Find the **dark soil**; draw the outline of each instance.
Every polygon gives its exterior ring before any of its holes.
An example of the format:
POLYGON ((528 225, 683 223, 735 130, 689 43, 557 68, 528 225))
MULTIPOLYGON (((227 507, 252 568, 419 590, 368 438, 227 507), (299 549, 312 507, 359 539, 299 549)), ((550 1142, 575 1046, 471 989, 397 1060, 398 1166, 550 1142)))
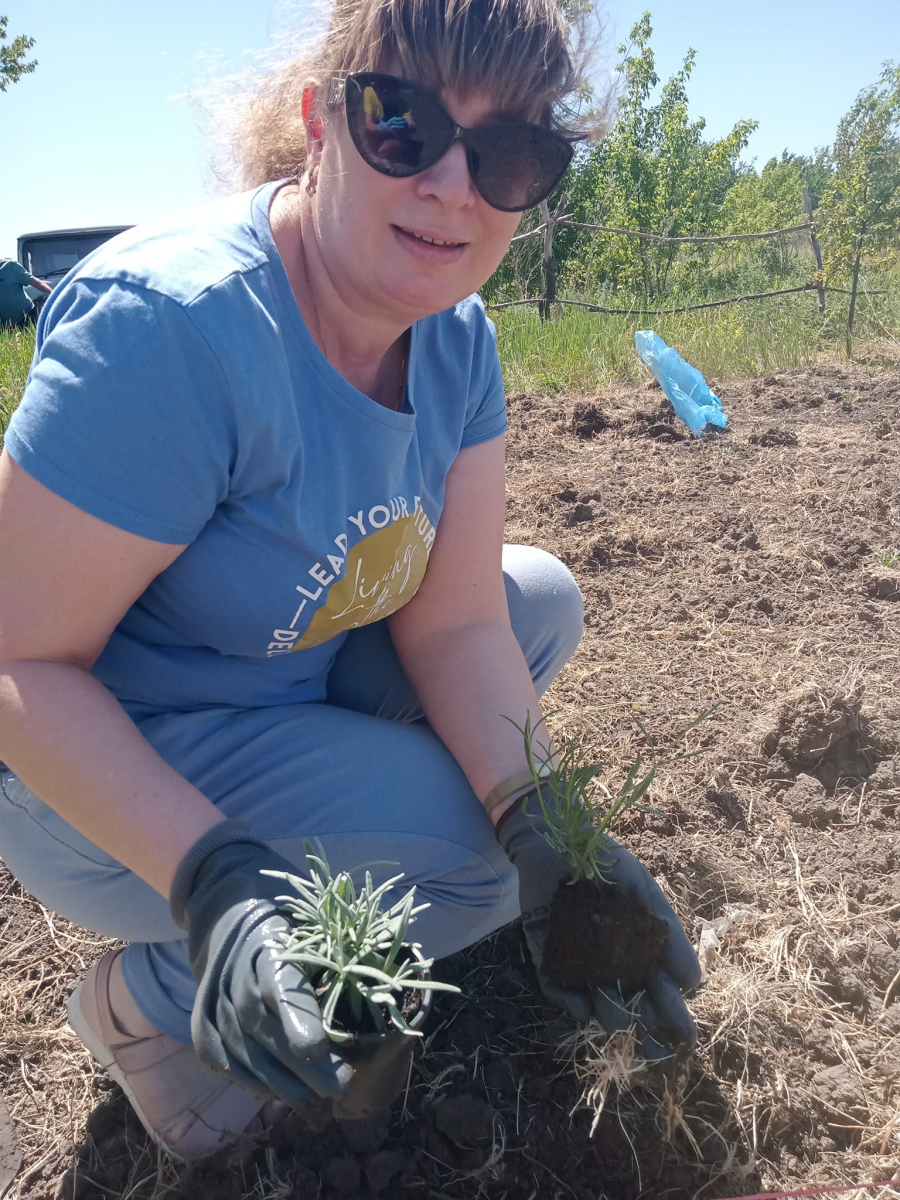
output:
POLYGON ((542 960, 542 968, 549 978, 565 986, 584 988, 619 985, 624 992, 644 990, 650 977, 659 964, 669 936, 668 925, 614 884, 580 880, 573 884, 563 883, 557 889, 550 910, 547 941, 542 960))
POLYGON ((698 946, 707 982, 690 1001, 701 1035, 693 1058, 634 1078, 632 1090, 609 1089, 600 1119, 580 1098, 622 1059, 596 1041, 573 1041, 577 1027, 543 1002, 516 926, 436 966, 435 977, 459 983, 463 996, 439 995, 406 1090, 384 1118, 338 1125, 325 1113, 294 1116, 259 1142, 190 1169, 159 1160, 121 1094, 65 1028, 65 999, 107 945, 39 908, 0 868, 0 1082, 23 1156, 15 1200, 304 1200, 385 1196, 427 1200, 693 1200, 888 1178, 900 1171, 900 572, 889 552, 900 549, 900 374, 827 366, 714 387, 731 419, 726 431, 696 440, 675 422, 658 389, 614 388, 590 397, 512 396, 507 540, 540 545, 566 560, 585 594, 587 630, 582 646, 546 701, 553 731, 581 740, 613 790, 644 743, 635 716, 662 746, 712 703, 720 706, 684 743, 707 751, 656 776, 646 812, 629 813, 618 835, 652 870, 698 946))

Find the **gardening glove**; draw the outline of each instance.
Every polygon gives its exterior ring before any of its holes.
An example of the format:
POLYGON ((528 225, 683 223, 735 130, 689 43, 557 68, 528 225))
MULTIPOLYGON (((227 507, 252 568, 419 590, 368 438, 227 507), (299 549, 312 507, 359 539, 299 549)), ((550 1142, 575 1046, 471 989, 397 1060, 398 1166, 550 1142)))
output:
MULTIPOLYGON (((604 855, 603 877, 626 891, 670 927, 662 964, 648 981, 645 993, 625 997, 617 987, 604 986, 593 992, 562 986, 544 976, 541 967, 553 896, 559 884, 570 877, 568 862, 541 836, 549 829, 540 811, 536 788, 502 814, 495 829, 498 840, 518 872, 523 928, 544 995, 582 1024, 595 1017, 609 1032, 627 1030, 634 1022, 644 1055, 649 1058, 667 1058, 679 1044, 695 1045, 698 1032, 681 994, 698 986, 702 974, 694 950, 678 919, 658 885, 643 865, 622 846, 610 839, 608 855, 604 855)), ((603 955, 603 945, 597 945, 597 955, 603 955)), ((549 790, 545 790, 545 800, 551 801, 549 790)))
POLYGON ((309 1106, 319 1097, 339 1099, 352 1073, 324 1032, 320 1010, 309 979, 298 965, 279 962, 280 935, 290 924, 273 900, 289 891, 287 881, 260 874, 264 870, 297 872, 297 868, 250 834, 244 822, 232 820, 214 826, 193 845, 177 868, 169 900, 174 922, 188 931, 188 955, 198 989, 191 1020, 192 1041, 202 1062, 261 1098, 278 1097, 296 1110, 309 1106))

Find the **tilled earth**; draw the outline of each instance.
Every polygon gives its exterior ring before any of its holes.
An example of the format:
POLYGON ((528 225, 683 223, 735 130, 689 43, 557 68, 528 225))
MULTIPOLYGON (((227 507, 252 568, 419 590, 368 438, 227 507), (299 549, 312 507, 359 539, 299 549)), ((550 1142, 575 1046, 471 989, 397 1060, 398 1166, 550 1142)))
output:
MULTIPOLYGON (((92 1063, 65 1024, 65 999, 106 945, 39 907, 3 872, 0 878, 4 955, 0 987, 0 1076, 22 1162, 8 1196, 32 1200, 297 1198, 399 1196, 497 1200, 727 1197, 792 1187, 900 1179, 900 506, 900 374, 824 366, 721 387, 729 428, 696 441, 676 422, 658 388, 620 388, 587 398, 511 396, 508 540, 540 545, 566 560, 585 593, 587 636, 546 704, 553 731, 583 741, 613 789, 647 739, 706 752, 673 765, 653 787, 652 812, 630 816, 619 834, 657 875, 698 944, 707 980, 692 1002, 702 1039, 692 1060, 649 1071, 621 1040, 607 1046, 597 1030, 581 1031, 541 1002, 517 927, 437 965, 436 976, 459 983, 464 995, 440 997, 405 1093, 383 1120, 343 1127, 323 1116, 292 1117, 264 1139, 189 1169, 155 1153, 118 1090, 92 1063), (685 737, 682 730, 712 705, 715 712, 685 737)), ((0 1197, 4 1170, 4 1120, 0 1110, 0 1197)), ((859 1195, 900 1196, 900 1186, 859 1195)))

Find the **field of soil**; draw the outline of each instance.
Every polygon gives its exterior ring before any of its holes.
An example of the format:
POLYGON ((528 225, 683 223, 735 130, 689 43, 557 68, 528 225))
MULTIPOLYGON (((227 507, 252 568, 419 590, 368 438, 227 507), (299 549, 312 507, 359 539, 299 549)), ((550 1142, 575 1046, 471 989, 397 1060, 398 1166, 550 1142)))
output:
MULTIPOLYGON (((630 815, 621 836, 656 874, 700 949, 707 980, 691 1002, 701 1033, 693 1058, 648 1071, 625 1038, 606 1045, 598 1029, 582 1031, 541 1002, 517 927, 437 965, 436 976, 459 983, 464 995, 441 997, 405 1093, 385 1120, 344 1128, 325 1118, 291 1118, 263 1139, 193 1169, 174 1165, 149 1144, 117 1088, 97 1069, 65 1023, 65 998, 105 945, 38 906, 0 873, 0 917, 4 949, 0 981, 0 1081, 23 1163, 8 1195, 16 1200, 311 1200, 337 1196, 512 1200, 712 1200, 792 1187, 900 1179, 900 481, 900 373, 826 366, 721 386, 729 429, 694 440, 672 418, 662 393, 652 386, 617 388, 589 398, 511 396, 508 540, 540 545, 566 560, 584 591, 588 627, 582 646, 549 697, 550 727, 583 741, 615 787, 648 734, 664 745, 706 708, 719 706, 683 743, 707 752, 677 764, 653 786, 652 812, 630 815)), ((899 1186, 844 1195, 900 1198, 899 1186)), ((5 1160, 0 1112, 0 1180, 5 1160)))

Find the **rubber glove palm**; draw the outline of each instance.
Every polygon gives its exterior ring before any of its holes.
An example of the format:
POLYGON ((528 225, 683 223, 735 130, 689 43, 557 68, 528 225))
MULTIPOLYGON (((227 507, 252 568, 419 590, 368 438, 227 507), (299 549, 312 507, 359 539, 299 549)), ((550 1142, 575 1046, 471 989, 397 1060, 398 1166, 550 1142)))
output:
MULTIPOLYGON (((628 851, 610 838, 609 852, 604 854, 603 875, 608 881, 621 887, 669 926, 669 936, 661 967, 649 978, 645 992, 625 997, 616 987, 603 987, 592 992, 558 985, 544 975, 541 968, 553 897, 559 884, 571 877, 567 860, 543 838, 549 827, 537 807, 534 792, 516 807, 501 816, 496 829, 499 842, 518 871, 523 928, 544 995, 582 1023, 594 1017, 610 1032, 627 1029, 635 1022, 644 1054, 650 1058, 667 1057, 678 1044, 694 1045, 698 1032, 681 994, 700 984, 701 968, 686 933, 664 895, 645 867, 628 851)), ((596 946, 597 955, 603 955, 603 945, 596 946)))

